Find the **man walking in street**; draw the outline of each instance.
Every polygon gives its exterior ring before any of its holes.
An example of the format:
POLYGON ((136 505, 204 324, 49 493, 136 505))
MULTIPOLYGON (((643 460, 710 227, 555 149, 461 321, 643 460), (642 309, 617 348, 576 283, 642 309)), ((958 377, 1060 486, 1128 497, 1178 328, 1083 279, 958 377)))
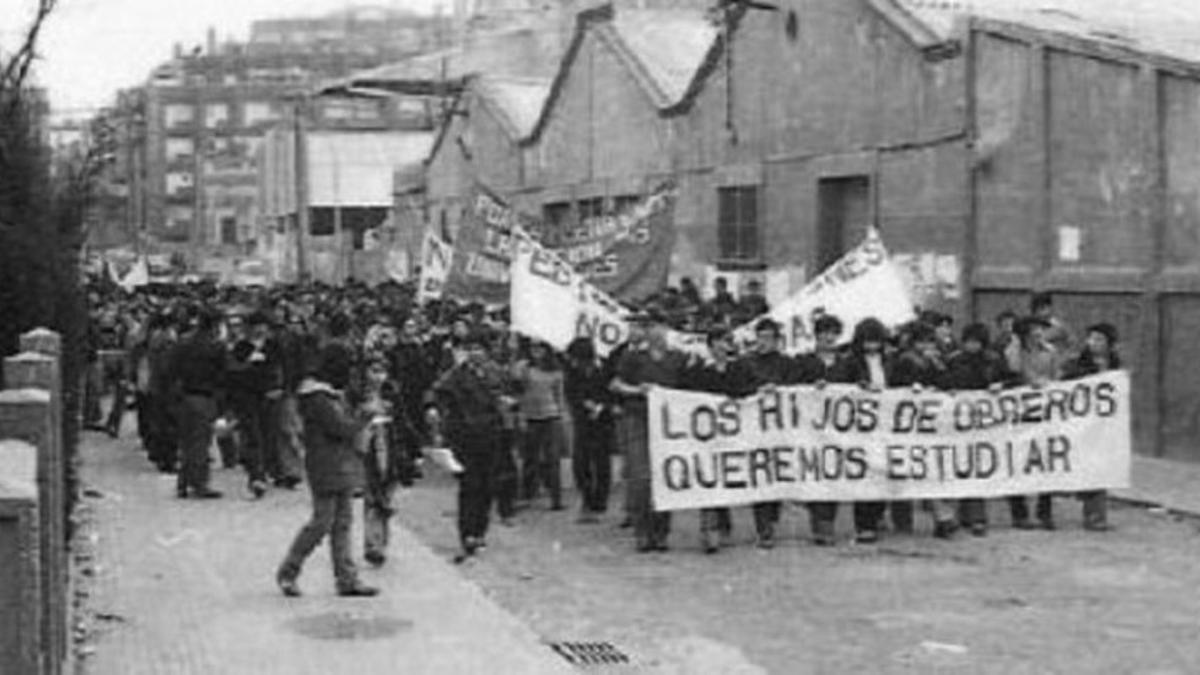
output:
POLYGON ((343 393, 350 380, 351 355, 337 344, 326 347, 322 352, 318 364, 302 382, 298 391, 299 409, 304 429, 305 463, 313 506, 311 519, 297 534, 276 574, 276 581, 284 596, 295 597, 301 594, 297 580, 306 559, 323 539, 328 536, 337 591, 340 596, 374 596, 379 589, 361 584, 352 555, 351 534, 353 519, 353 500, 355 492, 364 488, 364 467, 357 440, 365 425, 353 417, 343 393))
POLYGON ((434 384, 426 410, 428 425, 437 437, 443 429, 449 444, 464 469, 459 476, 458 525, 463 557, 472 555, 485 546, 492 498, 492 484, 500 453, 503 424, 502 408, 511 402, 505 377, 498 367, 487 358, 487 338, 478 332, 462 337, 460 343, 465 360, 448 371, 434 384))
POLYGON ((212 440, 213 426, 219 411, 218 400, 224 393, 225 351, 215 336, 218 318, 208 310, 200 310, 194 332, 179 344, 171 360, 172 381, 179 400, 178 413, 179 430, 182 452, 182 464, 177 483, 177 496, 181 498, 192 496, 198 498, 218 498, 222 493, 210 488, 209 449, 212 440))

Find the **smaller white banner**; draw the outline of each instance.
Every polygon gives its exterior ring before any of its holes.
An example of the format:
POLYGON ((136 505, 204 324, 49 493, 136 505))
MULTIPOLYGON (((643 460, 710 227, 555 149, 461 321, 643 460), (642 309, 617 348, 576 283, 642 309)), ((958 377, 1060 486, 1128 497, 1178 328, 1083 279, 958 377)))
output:
POLYGON ((452 260, 453 247, 431 231, 427 231, 422 243, 421 264, 421 270, 417 292, 417 300, 418 304, 424 304, 428 301, 441 298, 452 260))
MULTIPOLYGON (((811 350, 814 346, 813 323, 818 316, 824 313, 838 317, 844 323, 843 341, 849 341, 854 326, 863 319, 876 318, 891 328, 915 319, 913 302, 877 231, 872 227, 863 242, 813 279, 795 295, 772 309, 766 316, 780 323, 783 327, 784 351, 793 354, 811 350)), ((735 329, 735 336, 740 343, 747 344, 754 342, 754 326, 763 316, 735 329)))

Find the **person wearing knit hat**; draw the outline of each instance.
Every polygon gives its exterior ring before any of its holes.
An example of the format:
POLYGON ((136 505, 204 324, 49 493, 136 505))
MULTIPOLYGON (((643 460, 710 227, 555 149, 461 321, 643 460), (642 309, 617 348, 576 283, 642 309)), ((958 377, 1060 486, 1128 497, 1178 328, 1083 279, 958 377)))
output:
MULTIPOLYGON (((981 323, 972 323, 964 328, 961 335, 961 349, 948 360, 941 387, 948 391, 999 391, 1010 377, 1003 357, 990 348, 990 333, 987 326, 981 323)), ((959 504, 959 521, 976 537, 986 536, 988 524, 985 499, 962 499, 959 504)))
MULTIPOLYGON (((1088 326, 1083 351, 1078 357, 1067 363, 1064 369, 1064 379, 1076 379, 1122 368, 1122 363, 1117 350, 1118 332, 1114 324, 1103 322, 1088 326)), ((1110 530, 1107 514, 1107 493, 1103 490, 1080 492, 1077 497, 1082 501, 1084 530, 1100 532, 1110 530)))

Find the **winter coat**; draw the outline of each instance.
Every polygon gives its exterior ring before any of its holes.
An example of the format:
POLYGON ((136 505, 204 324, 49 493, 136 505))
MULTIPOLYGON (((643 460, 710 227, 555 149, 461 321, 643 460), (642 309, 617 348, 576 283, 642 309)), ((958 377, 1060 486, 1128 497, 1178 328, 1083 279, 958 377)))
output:
POLYGON ((356 440, 365 425, 353 417, 342 393, 326 383, 312 378, 306 378, 301 382, 298 392, 298 408, 303 424, 303 439, 305 450, 305 466, 312 493, 323 494, 359 489, 365 485, 365 469, 356 440))
POLYGON ((941 388, 950 391, 984 390, 997 383, 1005 383, 1012 378, 1004 358, 992 351, 986 349, 973 353, 960 351, 949 359, 946 370, 942 375, 941 388))

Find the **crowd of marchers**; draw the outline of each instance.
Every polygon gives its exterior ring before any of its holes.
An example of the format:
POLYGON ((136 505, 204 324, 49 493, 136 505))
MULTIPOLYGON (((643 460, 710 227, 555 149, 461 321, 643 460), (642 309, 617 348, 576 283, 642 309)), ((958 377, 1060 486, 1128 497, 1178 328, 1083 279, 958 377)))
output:
MULTIPOLYGON (((637 552, 667 550, 672 514, 653 509, 645 395, 655 386, 743 396, 774 386, 843 383, 873 389, 993 390, 1081 377, 1120 367, 1117 330, 1104 322, 1076 332, 1056 316, 1050 296, 1035 295, 1025 316, 1005 310, 991 324, 973 323, 956 332, 952 317, 930 311, 895 331, 871 318, 849 327, 832 314, 814 320, 815 348, 797 356, 783 353, 781 331, 757 287, 735 299, 721 281, 708 298, 688 280, 644 302, 631 318, 628 339, 603 359, 590 339, 578 338, 562 352, 510 331, 505 309, 449 300, 417 305, 410 284, 303 285, 242 289, 201 284, 149 286, 127 292, 98 280, 89 287, 88 367, 83 385, 85 425, 118 437, 127 408, 135 408, 141 447, 158 471, 175 474, 177 498, 210 499, 223 496, 209 485, 213 462, 245 472, 246 498, 264 499, 272 489, 310 488, 313 510, 278 568, 276 582, 286 595, 300 594, 297 579, 306 556, 325 538, 329 538, 339 594, 368 596, 378 591, 359 581, 350 533, 355 499, 364 501, 363 558, 373 566, 385 563, 395 491, 421 477, 430 448, 447 446, 458 482, 457 524, 463 559, 483 551, 493 510, 506 526, 522 508, 576 509, 578 523, 599 523, 610 510, 615 457, 623 490, 617 523, 631 529, 637 552), (666 335, 671 328, 706 334, 707 356, 672 351, 666 335), (751 323, 756 337, 749 347, 733 340, 732 327, 751 323), (564 472, 573 478, 574 499, 563 486, 564 472), (112 400, 105 416, 101 398, 112 400)), ((852 508, 854 542, 871 544, 883 533, 913 533, 915 513, 928 512, 935 537, 952 539, 962 530, 986 537, 989 523, 984 499, 911 501, 855 502, 852 508)), ((1037 495, 1032 519, 1027 497, 1007 498, 1012 527, 1056 529, 1051 495, 1037 495)), ((733 543, 731 509, 709 508, 700 512, 701 546, 709 554, 733 543)), ((814 544, 835 546, 838 503, 805 502, 814 544)), ((751 506, 757 546, 769 550, 776 542, 783 504, 768 501, 751 506)), ((1109 529, 1105 492, 1080 493, 1085 529, 1109 529)))

